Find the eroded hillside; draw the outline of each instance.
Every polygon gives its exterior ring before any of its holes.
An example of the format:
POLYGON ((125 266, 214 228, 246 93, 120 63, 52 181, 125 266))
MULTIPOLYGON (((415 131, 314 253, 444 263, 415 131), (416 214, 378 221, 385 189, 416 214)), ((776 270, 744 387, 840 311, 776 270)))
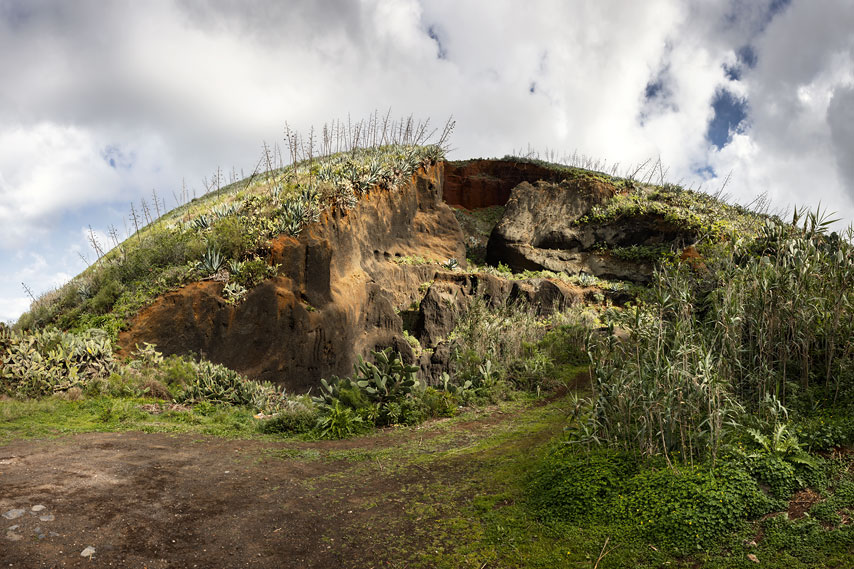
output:
POLYGON ((541 316, 582 303, 625 303, 650 276, 656 263, 697 257, 696 244, 724 240, 732 229, 750 229, 753 217, 705 196, 673 186, 656 186, 585 170, 520 159, 444 162, 434 151, 415 149, 354 156, 336 155, 305 169, 269 173, 225 189, 209 203, 174 211, 157 226, 145 229, 102 260, 103 270, 90 270, 67 286, 85 300, 71 303, 65 290, 48 320, 68 328, 109 323, 125 353, 150 342, 165 354, 196 354, 250 376, 303 392, 324 377, 348 375, 358 357, 389 346, 419 368, 422 379, 434 384, 450 367, 449 335, 474 298, 493 306, 524 302, 541 316), (152 261, 155 277, 122 276, 141 252, 162 246, 162 240, 175 259, 152 261))

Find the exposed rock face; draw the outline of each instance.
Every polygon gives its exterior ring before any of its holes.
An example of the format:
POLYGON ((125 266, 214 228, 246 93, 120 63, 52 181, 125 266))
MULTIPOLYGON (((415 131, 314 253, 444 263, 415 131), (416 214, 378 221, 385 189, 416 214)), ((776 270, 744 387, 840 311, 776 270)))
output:
POLYGON ((517 302, 529 305, 541 315, 547 315, 583 301, 586 290, 558 280, 542 279, 511 280, 488 274, 439 273, 422 300, 414 329, 415 337, 425 346, 435 346, 445 339, 455 327, 460 316, 465 314, 474 298, 482 297, 489 307, 494 308, 511 303, 517 302))
POLYGON ((445 187, 443 193, 446 203, 473 209, 505 204, 509 200, 512 189, 523 181, 534 182, 540 180, 552 182, 559 182, 565 175, 557 171, 533 163, 508 160, 488 160, 479 159, 458 163, 448 163, 446 167, 445 187))
POLYGON ((651 245, 669 243, 680 245, 694 242, 696 237, 660 217, 646 216, 619 219, 608 223, 575 225, 576 221, 588 213, 593 207, 610 199, 617 191, 615 187, 598 179, 581 177, 563 181, 557 184, 538 182, 534 185, 524 182, 513 188, 503 216, 491 234, 487 249, 487 261, 491 264, 504 263, 515 271, 534 270, 547 270, 572 274, 587 273, 603 278, 644 282, 650 279, 653 267, 651 262, 622 260, 598 249, 638 245, 651 245))
POLYGON ((576 177, 565 181, 566 173, 521 161, 476 160, 458 164, 440 163, 419 172, 397 190, 375 190, 363 197, 351 211, 330 211, 295 238, 282 235, 269 244, 269 263, 281 265, 278 276, 257 286, 235 307, 222 297, 223 283, 210 281, 194 283, 164 295, 138 314, 118 340, 126 352, 142 342, 154 343, 165 354, 197 353, 256 379, 278 382, 295 391, 314 387, 321 377, 350 374, 357 355, 368 356, 372 350, 393 346, 407 362, 415 362, 414 352, 403 336, 404 319, 423 347, 432 349, 417 360, 424 380, 435 381, 449 368, 451 349, 446 339, 477 296, 494 307, 517 300, 527 302, 542 315, 604 294, 617 304, 627 301, 625 293, 610 293, 591 288, 580 288, 556 279, 508 279, 493 275, 438 271, 436 264, 397 263, 404 257, 418 257, 441 262, 453 257, 465 266, 464 234, 447 203, 473 208, 507 204, 489 240, 486 259, 492 264, 504 263, 516 271, 529 269, 571 273, 585 272, 606 278, 642 281, 648 278, 653 266, 618 259, 601 251, 601 244, 613 247, 637 244, 690 243, 694 237, 654 216, 620 219, 609 223, 576 225, 575 221, 614 195, 617 188, 597 177, 576 177))
POLYGON ((398 265, 393 258, 416 255, 430 259, 443 260, 453 257, 465 263, 462 232, 450 209, 442 200, 443 163, 416 174, 407 185, 392 191, 374 190, 348 212, 335 211, 324 216, 320 222, 306 228, 299 238, 281 236, 271 244, 270 262, 281 264, 279 276, 253 288, 238 306, 227 304, 221 295, 223 283, 201 282, 164 295, 135 318, 128 331, 121 334, 119 343, 126 349, 143 342, 155 343, 165 354, 194 352, 258 379, 275 381, 297 391, 314 386, 321 377, 350 374, 356 357, 384 347, 395 347, 409 362, 414 360, 410 346, 402 338, 402 319, 394 310, 418 297, 418 287, 432 277, 435 267, 398 265))

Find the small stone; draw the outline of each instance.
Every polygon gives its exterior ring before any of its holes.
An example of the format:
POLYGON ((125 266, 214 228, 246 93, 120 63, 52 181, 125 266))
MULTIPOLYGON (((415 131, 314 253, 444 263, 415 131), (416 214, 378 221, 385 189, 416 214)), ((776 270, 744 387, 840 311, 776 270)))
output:
POLYGON ((51 537, 59 537, 60 535, 60 534, 56 532, 50 531, 48 535, 51 537))
POLYGON ((10 520, 16 519, 24 514, 25 510, 21 509, 13 509, 1 514, 5 519, 10 520))
POLYGON ((16 530, 21 526, 17 525, 12 525, 14 526, 11 526, 6 530, 11 532, 16 530))
POLYGON ((747 559, 754 563, 759 564, 757 563, 761 563, 756 555, 751 553, 752 554, 747 554, 747 559))
POLYGON ((47 508, 43 505, 34 505, 33 507, 32 505, 31 511, 36 512, 40 512, 46 509, 47 508))
POLYGON ((45 522, 47 522, 54 521, 55 517, 54 515, 50 514, 44 514, 46 515, 39 516, 39 520, 45 522))
POLYGON ((92 555, 93 557, 96 551, 94 547, 90 546, 88 546, 82 551, 80 555, 83 557, 87 557, 91 559, 92 555))
POLYGON ((18 541, 22 539, 23 537, 22 535, 11 531, 6 532, 6 539, 12 541, 18 541))

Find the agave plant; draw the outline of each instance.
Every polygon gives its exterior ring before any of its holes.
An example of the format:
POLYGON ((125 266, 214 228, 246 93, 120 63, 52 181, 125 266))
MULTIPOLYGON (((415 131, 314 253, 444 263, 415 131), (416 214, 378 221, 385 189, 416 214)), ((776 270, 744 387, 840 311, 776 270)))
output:
POLYGON ((247 293, 247 289, 243 286, 236 282, 230 282, 223 288, 223 295, 230 304, 238 304, 244 297, 247 293))
POLYGON ((217 273, 222 267, 224 263, 224 258, 218 249, 212 245, 209 245, 201 260, 197 264, 197 269, 203 273, 209 275, 217 273))
POLYGON ((202 231, 208 229, 211 225, 211 220, 206 214, 202 214, 192 220, 192 227, 198 231, 202 231))
POLYGON ((245 265, 245 261, 241 261, 236 259, 232 259, 228 261, 228 270, 231 275, 239 275, 245 265))

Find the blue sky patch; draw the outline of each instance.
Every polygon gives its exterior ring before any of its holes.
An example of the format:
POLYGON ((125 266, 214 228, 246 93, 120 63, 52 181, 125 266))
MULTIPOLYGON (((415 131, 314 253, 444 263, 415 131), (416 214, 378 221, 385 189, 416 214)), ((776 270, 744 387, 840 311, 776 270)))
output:
POLYGON ((720 149, 731 141, 733 133, 742 131, 744 122, 747 118, 748 105, 746 99, 739 98, 731 92, 725 89, 720 89, 716 93, 712 102, 712 106, 714 110, 714 116, 708 126, 706 137, 716 148, 720 149))
POLYGON ((708 164, 696 169, 693 171, 705 181, 713 179, 717 176, 716 171, 708 164))
POLYGON ((649 117, 657 114, 661 114, 665 112, 675 112, 679 109, 672 99, 673 94, 670 85, 669 67, 665 67, 656 75, 650 79, 644 89, 644 97, 638 121, 643 126, 649 117))
POLYGON ((129 155, 125 154, 118 145, 107 145, 101 153, 102 159, 112 168, 118 170, 127 170, 131 169, 134 163, 134 157, 132 153, 129 155))

